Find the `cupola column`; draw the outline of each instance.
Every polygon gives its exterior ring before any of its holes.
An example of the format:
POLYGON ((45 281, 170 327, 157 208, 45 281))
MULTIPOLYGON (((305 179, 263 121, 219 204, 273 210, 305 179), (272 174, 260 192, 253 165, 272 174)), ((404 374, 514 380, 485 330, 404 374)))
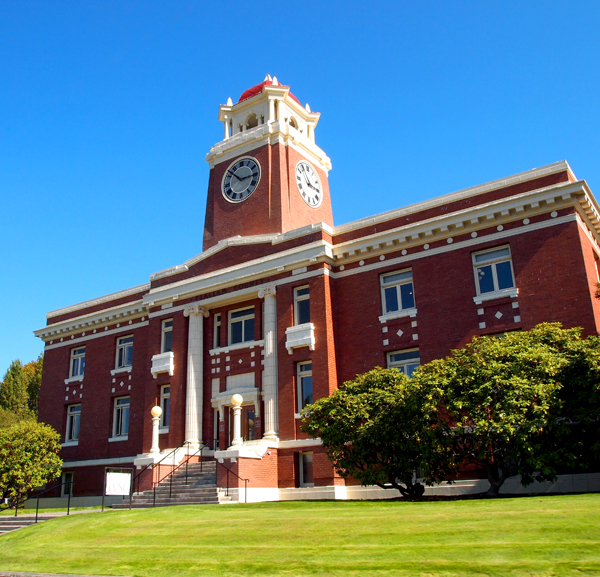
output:
POLYGON ((258 294, 259 298, 264 298, 265 303, 264 308, 264 375, 263 379, 264 425, 263 439, 278 441, 278 392, 277 349, 277 329, 276 290, 275 285, 265 289, 261 289, 258 294))
POLYGON ((200 444, 202 432, 203 394, 203 321, 210 313, 198 305, 184 309, 184 316, 189 318, 187 366, 186 408, 185 431, 185 441, 195 446, 200 444))
POLYGON ((224 140, 227 140, 229 137, 229 120, 226 116, 224 122, 223 120, 224 128, 224 140))
POLYGON ((268 122, 274 122, 275 120, 275 111, 274 100, 271 98, 269 98, 269 118, 268 122))

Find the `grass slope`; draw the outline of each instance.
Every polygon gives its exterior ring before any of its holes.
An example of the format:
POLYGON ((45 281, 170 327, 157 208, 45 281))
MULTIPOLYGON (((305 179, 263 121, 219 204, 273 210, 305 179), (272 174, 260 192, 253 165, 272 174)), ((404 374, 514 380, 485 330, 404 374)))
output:
POLYGON ((500 575, 525 576, 600 575, 600 495, 571 495, 510 499, 412 503, 396 502, 286 502, 249 505, 175 507, 75 515, 59 518, 0 537, 0 567, 5 570, 140 576, 255 575, 382 575, 467 576, 500 575))

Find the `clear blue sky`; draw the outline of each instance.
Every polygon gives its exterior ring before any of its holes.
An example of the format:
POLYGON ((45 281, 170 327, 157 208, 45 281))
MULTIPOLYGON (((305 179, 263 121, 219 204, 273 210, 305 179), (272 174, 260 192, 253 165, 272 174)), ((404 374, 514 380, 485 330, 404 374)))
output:
POLYGON ((591 1, 464 1, 225 2, 130 0, 1 0, 0 5, 0 187, 2 203, 0 282, 0 377, 14 358, 27 362, 37 357, 43 345, 31 332, 44 325, 48 311, 147 282, 150 273, 184 262, 201 251, 208 168, 203 156, 223 136, 217 107, 272 74, 321 115, 316 140, 333 161, 330 183, 336 225, 564 159, 600 195, 599 137, 600 133, 600 3, 591 1))

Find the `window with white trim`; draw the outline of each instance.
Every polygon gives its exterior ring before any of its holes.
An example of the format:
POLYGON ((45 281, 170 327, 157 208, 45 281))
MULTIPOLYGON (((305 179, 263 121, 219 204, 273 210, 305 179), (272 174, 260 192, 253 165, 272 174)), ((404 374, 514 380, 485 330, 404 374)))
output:
POLYGON ((170 420, 169 416, 170 412, 170 385, 165 385, 161 387, 160 398, 160 406, 162 410, 160 425, 160 429, 168 429, 170 420))
POLYGON ((310 487, 314 486, 313 459, 313 452, 308 452, 306 453, 300 453, 299 458, 299 481, 300 487, 310 487))
POLYGON ((172 341, 173 319, 163 320, 162 325, 161 352, 161 353, 172 352, 172 341))
POLYGON ((130 407, 130 398, 128 395, 127 397, 114 398, 113 434, 113 437, 123 437, 128 436, 130 407))
POLYGON ((85 353, 86 349, 84 346, 79 348, 75 348, 71 350, 71 363, 70 378, 81 376, 82 377, 84 376, 85 362, 85 353))
POLYGON ((395 368, 410 378, 414 372, 420 365, 420 358, 419 349, 412 349, 410 350, 406 350, 390 352, 387 355, 387 364, 388 368, 395 368))
POLYGON ((76 404, 74 405, 69 405, 67 409, 67 419, 65 437, 65 442, 73 442, 79 440, 80 423, 81 413, 81 404, 76 404))
POLYGON ((221 313, 216 313, 214 316, 214 329, 213 344, 213 348, 219 348, 221 341, 221 313))
POLYGON ((117 338, 116 364, 116 368, 121 368, 128 367, 132 365, 133 348, 133 335, 117 338))
POLYGON ((476 285, 478 295, 496 292, 515 287, 511 258, 510 248, 507 246, 474 253, 472 255, 476 285))
POLYGON ((310 297, 308 285, 303 287, 298 287, 294 289, 294 325, 298 325, 305 324, 310 322, 310 297))
POLYGON ((229 312, 229 345, 240 343, 254 341, 255 310, 254 307, 250 307, 229 312))
POLYGON ((415 307, 415 302, 413 284, 412 270, 399 271, 380 275, 381 290, 383 309, 383 313, 386 314, 411 309, 415 307))
POLYGON ((307 405, 313 403, 313 391, 312 368, 312 362, 301 362, 297 364, 297 400, 298 414, 307 405))

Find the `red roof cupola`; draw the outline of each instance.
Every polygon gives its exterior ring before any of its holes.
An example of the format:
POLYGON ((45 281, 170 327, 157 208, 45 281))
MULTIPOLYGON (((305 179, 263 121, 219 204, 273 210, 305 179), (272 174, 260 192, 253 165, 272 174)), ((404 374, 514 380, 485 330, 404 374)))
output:
MULTIPOLYGON (((269 86, 273 85, 273 81, 268 74, 266 79, 262 82, 250 88, 243 92, 238 101, 239 103, 252 97, 262 92, 264 85, 269 86)), ((289 92, 289 96, 300 105, 300 102, 296 96, 289 92)), ((282 86, 284 85, 276 84, 282 86)))

